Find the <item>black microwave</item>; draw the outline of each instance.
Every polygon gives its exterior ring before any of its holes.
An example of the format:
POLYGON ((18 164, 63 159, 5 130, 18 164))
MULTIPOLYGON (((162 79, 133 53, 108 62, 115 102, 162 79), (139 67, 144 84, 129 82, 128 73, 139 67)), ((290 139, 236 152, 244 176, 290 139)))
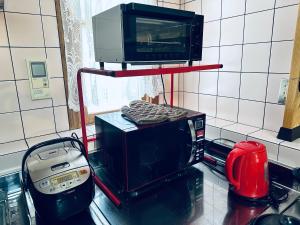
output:
POLYGON ((95 117, 96 135, 96 146, 100 153, 97 159, 102 168, 104 175, 114 187, 125 192, 134 193, 138 193, 168 180, 175 179, 177 174, 180 176, 185 169, 203 160, 204 154, 205 122, 206 115, 199 112, 189 111, 187 116, 178 120, 165 122, 158 124, 146 125, 138 126, 122 117, 121 112, 116 112, 99 115, 95 117))
POLYGON ((201 60, 202 56, 203 29, 204 17, 201 15, 196 15, 194 12, 148 5, 135 3, 121 4, 92 17, 93 26, 93 32, 95 55, 96 62, 143 64, 182 63, 189 61, 189 62, 201 60))

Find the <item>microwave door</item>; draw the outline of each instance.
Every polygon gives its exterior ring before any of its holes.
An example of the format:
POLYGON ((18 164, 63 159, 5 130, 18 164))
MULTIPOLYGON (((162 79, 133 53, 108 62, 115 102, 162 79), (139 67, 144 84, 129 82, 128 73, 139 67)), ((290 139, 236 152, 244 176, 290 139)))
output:
POLYGON ((197 148, 196 132, 194 126, 194 125, 192 120, 188 120, 188 124, 190 132, 191 137, 191 141, 190 156, 188 163, 191 163, 193 160, 194 159, 197 148))

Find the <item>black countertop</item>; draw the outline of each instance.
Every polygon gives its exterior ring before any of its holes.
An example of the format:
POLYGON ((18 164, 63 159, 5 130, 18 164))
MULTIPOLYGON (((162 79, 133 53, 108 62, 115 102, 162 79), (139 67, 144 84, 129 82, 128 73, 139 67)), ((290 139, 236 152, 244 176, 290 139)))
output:
MULTIPOLYGON (((91 224, 134 225, 194 225, 198 224, 213 225, 244 225, 248 224, 250 220, 264 212, 269 207, 260 205, 255 206, 244 202, 236 198, 229 194, 229 187, 227 181, 223 176, 216 174, 203 164, 200 163, 188 170, 186 175, 178 179, 140 196, 133 199, 123 199, 122 206, 118 209, 97 187, 94 200, 89 210, 70 220, 63 223, 72 225, 83 224, 87 225, 91 224)), ((20 187, 19 176, 16 174, 6 177, 0 177, 0 189, 16 199, 20 197, 20 187)), ((20 200, 11 201, 12 211, 10 216, 14 216, 14 224, 28 224, 24 218, 26 216, 23 211, 24 205, 20 200)), ((276 183, 280 180, 276 174, 276 183)), ((43 225, 43 222, 38 223, 43 225)))

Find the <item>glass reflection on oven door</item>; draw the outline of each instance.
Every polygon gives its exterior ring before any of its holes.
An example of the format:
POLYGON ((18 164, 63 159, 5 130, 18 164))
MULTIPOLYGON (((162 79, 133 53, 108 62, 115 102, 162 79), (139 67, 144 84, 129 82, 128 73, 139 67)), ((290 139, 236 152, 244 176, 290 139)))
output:
POLYGON ((186 52, 186 48, 187 48, 186 44, 187 24, 184 22, 164 20, 136 17, 136 52, 145 53, 168 53, 172 52, 178 53, 182 53, 186 52))

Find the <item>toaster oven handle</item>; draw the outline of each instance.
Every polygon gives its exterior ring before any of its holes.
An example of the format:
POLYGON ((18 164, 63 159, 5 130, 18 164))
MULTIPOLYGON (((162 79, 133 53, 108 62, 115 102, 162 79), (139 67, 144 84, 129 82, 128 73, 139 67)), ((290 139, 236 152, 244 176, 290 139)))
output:
POLYGON ((33 152, 43 147, 60 143, 67 142, 67 141, 72 143, 76 142, 79 146, 79 149, 77 148, 83 154, 87 161, 90 167, 91 167, 88 160, 84 145, 83 144, 81 141, 75 138, 67 137, 62 137, 64 138, 59 138, 46 141, 39 143, 29 148, 25 153, 22 159, 21 172, 22 181, 24 189, 25 190, 27 189, 27 185, 28 185, 27 181, 27 176, 25 173, 25 164, 27 159, 30 155, 33 152))
POLYGON ((190 129, 192 143, 191 144, 191 148, 190 157, 188 163, 191 163, 193 161, 195 154, 197 146, 196 133, 193 122, 192 120, 188 120, 189 129, 190 129))

